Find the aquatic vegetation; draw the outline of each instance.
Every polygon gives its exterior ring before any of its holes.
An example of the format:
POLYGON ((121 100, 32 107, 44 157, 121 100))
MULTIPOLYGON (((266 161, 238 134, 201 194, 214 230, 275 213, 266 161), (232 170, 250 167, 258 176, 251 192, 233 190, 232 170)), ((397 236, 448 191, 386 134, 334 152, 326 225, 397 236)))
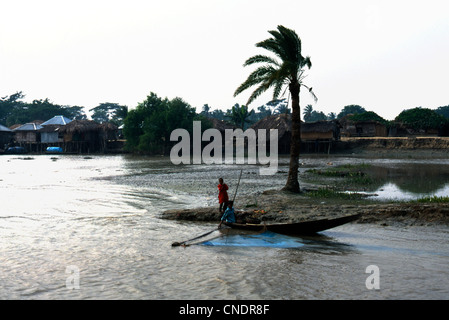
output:
POLYGON ((372 166, 368 164, 363 163, 361 164, 346 164, 334 167, 330 167, 325 169, 311 169, 306 171, 306 174, 310 174, 314 176, 322 177, 327 178, 344 178, 344 183, 348 185, 364 186, 373 184, 374 180, 368 172, 371 167, 372 166))
POLYGON ((449 203, 449 196, 426 196, 428 197, 423 197, 416 200, 415 201, 415 202, 422 203, 449 203))

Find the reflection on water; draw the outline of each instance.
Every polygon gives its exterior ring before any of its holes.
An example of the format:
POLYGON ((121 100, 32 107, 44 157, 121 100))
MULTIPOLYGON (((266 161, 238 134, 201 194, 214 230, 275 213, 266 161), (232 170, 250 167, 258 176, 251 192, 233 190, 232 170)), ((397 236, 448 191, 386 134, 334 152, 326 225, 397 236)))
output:
POLYGON ((374 179, 378 181, 382 184, 373 192, 377 194, 377 199, 382 200, 411 200, 427 196, 449 196, 449 161, 438 161, 437 163, 427 162, 406 162, 398 163, 384 164, 381 166, 375 165, 370 169, 374 179))
POLYGON ((368 197, 372 199, 385 200, 413 200, 427 196, 435 196, 440 197, 449 196, 449 184, 444 185, 439 189, 433 189, 428 192, 420 191, 422 192, 415 192, 409 191, 402 189, 397 185, 393 183, 387 183, 375 191, 376 196, 368 197))
MULTIPOLYGON (((161 210, 215 204, 217 179, 220 175, 232 186, 236 184, 241 167, 229 165, 200 166, 196 165, 175 166, 166 158, 125 156, 59 156, 55 158, 44 155, 27 159, 11 156, 0 156, 0 299, 391 299, 446 299, 449 291, 448 279, 449 239, 447 228, 432 228, 416 227, 404 229, 371 225, 350 224, 324 232, 320 237, 302 238, 257 239, 258 246, 212 246, 200 245, 172 248, 172 242, 193 238, 217 227, 216 223, 177 222, 158 219, 161 210), (365 285, 366 266, 378 265, 381 271, 381 290, 368 290, 365 285), (65 270, 74 265, 79 272, 80 287, 77 291, 65 285, 69 275, 65 270), (280 247, 282 243, 295 243, 296 247, 280 247)), ((244 196, 284 186, 289 159, 280 159, 280 173, 273 176, 259 176, 257 166, 245 166, 238 194, 244 196)), ((380 167, 396 167, 387 174, 402 179, 404 174, 397 174, 403 165, 400 161, 377 161, 373 163, 380 167)), ((329 158, 304 158, 305 165, 310 166, 328 162, 329 158)), ((242 235, 219 240, 237 245, 249 240, 242 235)), ((366 162, 366 159, 335 158, 331 160, 336 164, 348 162, 366 162)), ((445 186, 434 173, 432 186, 445 186)), ((448 172, 447 165, 441 172, 448 172)), ((437 167, 445 163, 433 163, 437 167)))

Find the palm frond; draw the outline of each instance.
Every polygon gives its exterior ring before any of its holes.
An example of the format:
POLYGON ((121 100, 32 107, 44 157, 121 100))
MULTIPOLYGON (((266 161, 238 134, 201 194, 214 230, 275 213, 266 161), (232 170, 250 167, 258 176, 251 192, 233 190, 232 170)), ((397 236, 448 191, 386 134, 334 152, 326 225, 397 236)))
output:
POLYGON ((304 87, 307 89, 314 99, 315 103, 319 100, 318 99, 314 92, 313 92, 312 88, 310 88, 307 86, 303 84, 300 85, 304 87))
POLYGON ((309 70, 312 66, 312 63, 310 58, 308 55, 305 59, 304 57, 303 66, 307 66, 309 70))
POLYGON ((277 99, 279 97, 283 87, 285 86, 287 88, 284 91, 285 94, 285 91, 288 87, 285 82, 286 81, 277 81, 275 85, 274 84, 273 96, 273 100, 277 99))
POLYGON ((268 76, 272 73, 275 72, 275 68, 271 66, 262 66, 257 69, 253 71, 243 83, 238 87, 234 93, 234 96, 236 96, 244 91, 249 88, 262 82, 266 81, 266 79, 270 77, 268 76))
POLYGON ((248 99, 247 104, 248 105, 269 89, 271 85, 270 83, 264 82, 257 88, 256 88, 248 99))
POLYGON ((285 53, 283 49, 275 39, 271 38, 269 39, 267 39, 256 44, 256 47, 259 47, 267 50, 273 53, 277 56, 282 60, 285 60, 285 53))
POLYGON ((257 63, 265 63, 272 64, 276 66, 280 66, 279 65, 278 61, 277 61, 271 57, 263 55, 258 55, 248 58, 244 64, 244 66, 248 66, 257 63))

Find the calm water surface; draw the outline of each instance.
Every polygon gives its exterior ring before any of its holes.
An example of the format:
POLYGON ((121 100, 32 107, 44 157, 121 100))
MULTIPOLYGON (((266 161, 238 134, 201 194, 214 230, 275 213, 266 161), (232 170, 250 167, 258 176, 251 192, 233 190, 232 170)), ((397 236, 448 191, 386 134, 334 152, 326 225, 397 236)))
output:
MULTIPOLYGON (((216 179, 222 175, 231 188, 237 182, 240 167, 229 165, 199 166, 173 166, 167 158, 147 158, 122 155, 116 156, 5 156, 0 156, 0 299, 447 299, 449 292, 449 232, 447 227, 384 227, 367 224, 352 224, 332 229, 318 237, 289 239, 290 243, 298 243, 287 248, 272 246, 199 245, 172 248, 170 243, 189 239, 213 229, 217 224, 168 221, 158 218, 161 211, 168 209, 216 204, 216 179), (380 271, 380 290, 369 290, 366 286, 366 267, 376 264, 380 271)), ((432 193, 448 195, 448 162, 442 161, 369 160, 379 167, 379 175, 392 177, 387 184, 379 186, 379 192, 392 186, 408 197, 432 193), (412 165, 423 178, 427 167, 431 182, 412 174, 411 180, 405 177, 412 165), (426 185, 413 190, 417 180, 426 185)), ((288 164, 283 158, 279 174, 272 176, 259 176, 257 167, 245 166, 238 196, 283 186, 288 164)), ((328 162, 329 158, 304 158, 304 168, 328 162)), ((368 162, 364 159, 331 158, 335 164, 347 162, 368 162)), ((229 245, 236 242, 233 235, 222 235, 229 245)))

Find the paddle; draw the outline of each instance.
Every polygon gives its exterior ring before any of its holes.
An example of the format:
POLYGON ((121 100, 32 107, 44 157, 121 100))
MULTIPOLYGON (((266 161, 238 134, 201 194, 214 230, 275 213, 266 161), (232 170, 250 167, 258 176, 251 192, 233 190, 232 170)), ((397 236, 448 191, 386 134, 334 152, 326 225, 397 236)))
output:
POLYGON ((181 246, 188 242, 199 239, 200 238, 204 237, 218 230, 217 228, 214 229, 208 232, 196 237, 189 240, 188 240, 181 242, 176 242, 172 243, 172 247, 181 246))

